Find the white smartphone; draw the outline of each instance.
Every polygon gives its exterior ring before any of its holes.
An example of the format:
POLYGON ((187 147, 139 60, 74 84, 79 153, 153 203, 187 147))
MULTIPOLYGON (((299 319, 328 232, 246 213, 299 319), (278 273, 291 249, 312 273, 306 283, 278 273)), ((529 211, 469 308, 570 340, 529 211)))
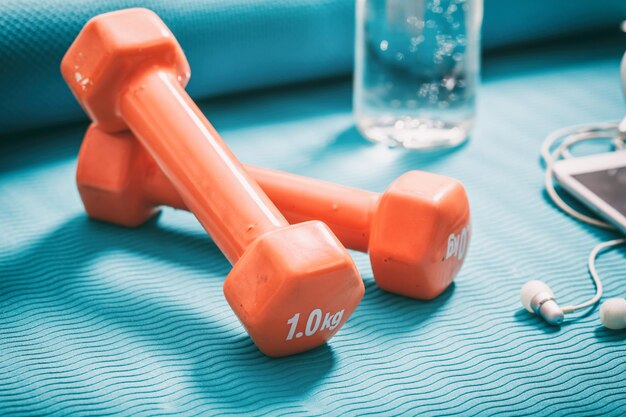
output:
POLYGON ((554 165, 554 173, 557 180, 565 189, 600 216, 626 234, 626 151, 618 151, 608 153, 593 155, 585 157, 579 157, 557 161, 554 165))

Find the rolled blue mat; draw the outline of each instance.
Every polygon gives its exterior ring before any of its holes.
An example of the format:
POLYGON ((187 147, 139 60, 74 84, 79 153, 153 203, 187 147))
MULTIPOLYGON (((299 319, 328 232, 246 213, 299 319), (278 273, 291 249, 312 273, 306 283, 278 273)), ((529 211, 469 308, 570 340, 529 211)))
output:
MULTIPOLYGON (((354 0, 156 0, 144 1, 112 0, 107 2, 46 0, 11 0, 3 2, 0 12, 0 133, 52 125, 79 119, 85 117, 61 78, 59 67, 62 56, 85 22, 98 13, 129 7, 147 7, 158 13, 176 36, 187 54, 192 70, 189 92, 196 99, 243 90, 351 73, 353 57, 354 0)), ((498 47, 568 33, 617 28, 621 20, 626 18, 626 2, 622 0, 572 0, 566 1, 550 0, 487 0, 485 5, 484 42, 485 47, 498 47)))

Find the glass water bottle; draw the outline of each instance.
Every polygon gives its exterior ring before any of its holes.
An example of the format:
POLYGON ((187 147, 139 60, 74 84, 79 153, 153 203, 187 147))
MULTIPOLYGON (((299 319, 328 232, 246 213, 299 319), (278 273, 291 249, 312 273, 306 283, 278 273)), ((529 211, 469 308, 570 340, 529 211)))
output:
POLYGON ((356 0, 356 35, 353 109, 358 130, 369 140, 408 148, 425 149, 457 146, 467 140, 474 121, 476 88, 479 80, 480 64, 480 31, 482 20, 483 0, 356 0))

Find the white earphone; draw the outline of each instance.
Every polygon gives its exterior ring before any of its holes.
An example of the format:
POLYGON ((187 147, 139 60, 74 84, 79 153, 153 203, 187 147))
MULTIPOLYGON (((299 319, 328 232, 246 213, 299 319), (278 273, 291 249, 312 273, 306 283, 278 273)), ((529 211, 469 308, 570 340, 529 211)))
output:
POLYGON ((600 320, 605 327, 616 330, 626 328, 626 299, 622 298, 611 298, 602 303, 600 310, 600 320))
MULTIPOLYGON (((561 308, 557 304, 552 291, 544 282, 536 280, 532 280, 523 285, 521 292, 521 300, 522 304, 529 312, 537 314, 550 324, 555 325, 559 325, 563 322, 565 311, 561 308)), ((615 330, 626 329, 626 299, 622 298, 612 298, 603 302, 600 308, 600 321, 606 328, 615 330)))
POLYGON ((525 309, 531 313, 537 314, 550 324, 555 325, 560 325, 564 319, 564 313, 557 303, 553 293, 549 286, 542 281, 536 280, 530 280, 522 286, 520 297, 521 302, 525 309))
MULTIPOLYGON (((529 312, 537 314, 550 324, 555 325, 560 325, 563 321, 565 312, 558 305, 550 288, 544 282, 536 280, 530 280, 522 287, 521 294, 521 301, 524 306, 529 312)), ((622 298, 612 298, 603 302, 600 308, 600 321, 606 328, 615 330, 626 329, 626 299, 622 298)))
MULTIPOLYGON (((559 159, 572 157, 568 149, 575 144, 588 140, 601 139, 610 139, 616 149, 623 149, 626 138, 626 117, 620 122, 609 122, 590 125, 582 125, 569 127, 557 130, 546 137, 541 148, 541 156, 545 165, 545 188, 552 201, 562 210, 571 216, 585 223, 607 229, 615 229, 610 224, 592 217, 582 214, 570 206, 560 198, 555 189, 553 181, 553 164, 559 159), (554 151, 550 151, 558 141, 562 141, 554 151)), ((596 294, 589 300, 578 305, 559 306, 553 292, 548 285, 541 281, 532 280, 523 285, 520 295, 520 301, 526 310, 541 317, 550 324, 558 326, 562 323, 566 314, 595 305, 602 297, 603 289, 601 280, 596 270, 595 263, 597 256, 604 250, 626 243, 626 239, 616 239, 598 244, 591 252, 588 259, 588 267, 589 273, 596 287, 596 294)), ((605 327, 611 329, 626 329, 626 298, 613 298, 605 301, 600 307, 600 320, 605 327)), ((626 96, 626 54, 624 54, 621 64, 621 81, 626 96)))

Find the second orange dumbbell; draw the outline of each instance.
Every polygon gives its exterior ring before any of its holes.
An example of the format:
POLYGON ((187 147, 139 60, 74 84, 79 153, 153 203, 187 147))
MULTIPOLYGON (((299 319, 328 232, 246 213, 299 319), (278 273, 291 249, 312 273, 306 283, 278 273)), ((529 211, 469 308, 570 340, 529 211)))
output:
MULTIPOLYGON (((408 172, 399 178, 381 195, 282 172, 247 166, 247 170, 291 223, 315 219, 324 221, 346 247, 369 253, 375 279, 380 287, 391 292, 419 299, 432 299, 446 289, 462 265, 470 238, 470 214, 468 200, 463 186, 457 181, 448 177, 417 171, 408 172)), ((186 210, 183 200, 152 159, 130 133, 109 134, 91 125, 85 136, 78 161, 77 182, 87 212, 93 218, 131 227, 139 225, 153 216, 161 204, 186 210), (114 176, 117 186, 105 195, 95 191, 112 182, 114 176)))

